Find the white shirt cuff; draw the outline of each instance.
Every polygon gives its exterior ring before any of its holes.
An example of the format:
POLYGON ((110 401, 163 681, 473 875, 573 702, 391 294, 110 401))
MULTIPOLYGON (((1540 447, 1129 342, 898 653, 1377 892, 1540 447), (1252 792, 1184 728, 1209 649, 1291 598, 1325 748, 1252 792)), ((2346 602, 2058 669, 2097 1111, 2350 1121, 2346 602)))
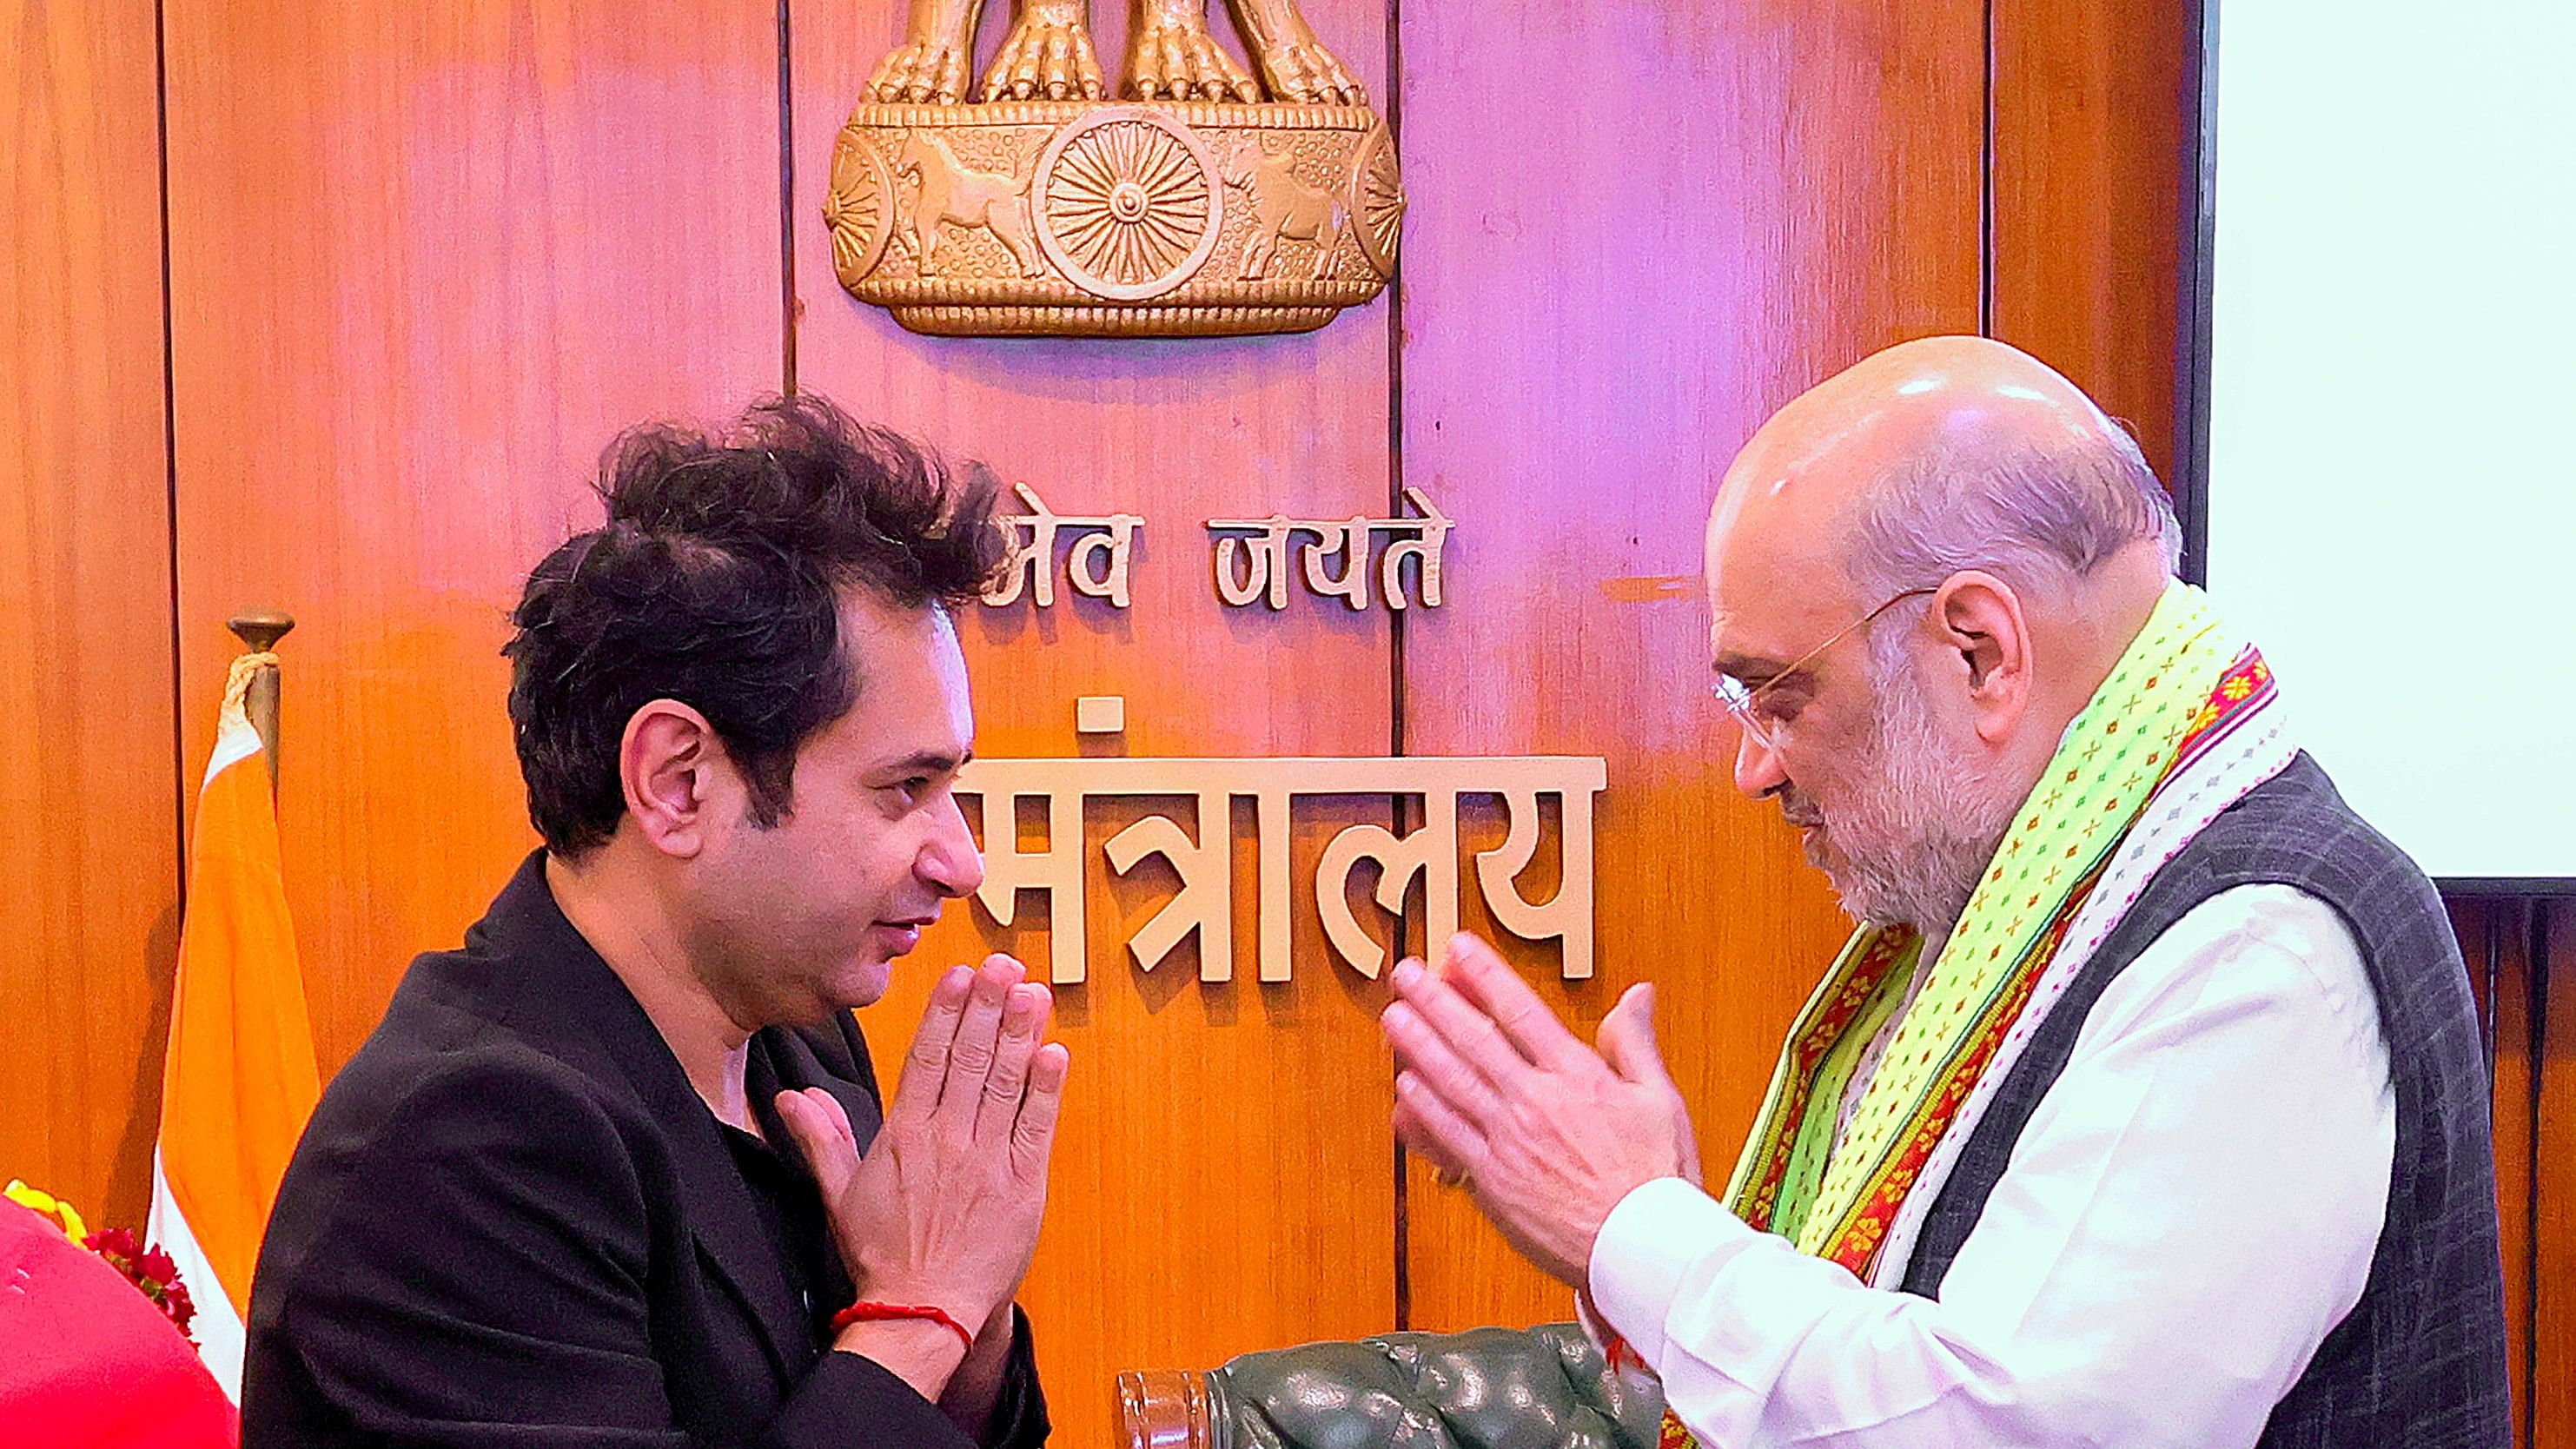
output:
POLYGON ((1661 1366, 1666 1348, 1666 1326, 1673 1302, 1697 1267, 1714 1252, 1755 1234, 1726 1208, 1682 1178, 1666 1177, 1647 1182, 1623 1197, 1603 1223, 1589 1262, 1589 1294, 1602 1319, 1650 1366, 1661 1366))

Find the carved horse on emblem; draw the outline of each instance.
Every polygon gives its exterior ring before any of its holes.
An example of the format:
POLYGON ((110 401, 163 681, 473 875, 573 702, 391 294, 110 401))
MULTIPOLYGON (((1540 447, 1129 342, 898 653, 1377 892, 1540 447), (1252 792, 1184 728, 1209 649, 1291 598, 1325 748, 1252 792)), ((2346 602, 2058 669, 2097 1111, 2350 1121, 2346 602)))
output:
POLYGON ((896 159, 895 174, 918 176, 920 191, 902 218, 922 276, 931 276, 942 223, 989 230, 1008 250, 1025 278, 1046 275, 1032 231, 1029 203, 1030 176, 983 171, 967 166, 956 154, 948 140, 935 131, 917 127, 909 132, 896 159))
POLYGON ((1317 246, 1310 276, 1320 281, 1326 274, 1348 218, 1342 199, 1331 191, 1308 184, 1295 173, 1293 152, 1275 153, 1259 138, 1246 134, 1226 156, 1221 171, 1223 184, 1248 194, 1253 218, 1240 272, 1241 280, 1263 280, 1282 240, 1312 242, 1317 246))
MULTIPOLYGON (((1212 38, 1207 27, 1206 0, 1136 0, 1123 93, 1128 98, 1366 106, 1365 90, 1316 36, 1293 0, 1228 0, 1228 8, 1262 75, 1259 83, 1212 38)), ((975 98, 983 102, 1037 99, 1105 100, 1106 89, 1087 26, 1088 0, 1018 0, 1012 28, 975 98)), ((970 90, 974 36, 983 0, 912 0, 907 40, 879 66, 868 87, 867 98, 882 103, 960 104, 970 90)))

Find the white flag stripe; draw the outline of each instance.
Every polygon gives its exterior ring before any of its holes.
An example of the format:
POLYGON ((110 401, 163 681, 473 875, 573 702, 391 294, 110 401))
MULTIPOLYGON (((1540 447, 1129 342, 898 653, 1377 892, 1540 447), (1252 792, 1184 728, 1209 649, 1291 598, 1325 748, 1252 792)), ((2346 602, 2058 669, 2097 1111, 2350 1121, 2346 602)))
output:
POLYGON ((152 1180, 153 1194, 145 1238, 170 1256, 196 1310, 188 1329, 199 1345, 200 1358, 230 1400, 238 1405, 247 1332, 228 1295, 202 1251, 169 1189, 156 1147, 152 1180))
POLYGON ((222 719, 206 772, 201 781, 201 790, 224 770, 258 753, 262 746, 256 730, 245 717, 227 712, 222 719))

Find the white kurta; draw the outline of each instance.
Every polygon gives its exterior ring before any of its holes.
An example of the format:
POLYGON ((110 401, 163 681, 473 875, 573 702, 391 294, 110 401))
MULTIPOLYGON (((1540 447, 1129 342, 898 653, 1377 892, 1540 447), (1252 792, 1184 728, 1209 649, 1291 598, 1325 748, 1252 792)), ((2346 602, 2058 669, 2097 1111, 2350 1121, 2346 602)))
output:
POLYGON ((1862 1285, 1847 1271, 1746 1226, 1715 1200, 1676 1177, 1648 1183, 1622 1199, 1605 1224, 1590 1261, 1590 1295, 1603 1320, 1661 1375, 1669 1407, 1711 1449, 1781 1446, 2169 1446, 2198 1449, 2251 1444, 2328 1331, 2358 1302, 2385 1215, 2396 1131, 2387 1050, 2356 942, 2329 906, 2289 886, 2246 886, 2220 893, 2187 914, 2117 975, 2088 1016, 2064 1070, 2037 1107, 1935 1301, 1862 1285))

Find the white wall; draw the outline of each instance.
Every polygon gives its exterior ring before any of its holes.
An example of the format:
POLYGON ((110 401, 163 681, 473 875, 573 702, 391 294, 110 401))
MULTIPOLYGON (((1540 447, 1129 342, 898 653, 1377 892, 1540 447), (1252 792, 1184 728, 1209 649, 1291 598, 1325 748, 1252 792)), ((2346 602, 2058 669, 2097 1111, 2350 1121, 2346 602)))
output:
POLYGON ((2576 436, 2576 0, 2219 0, 2214 290, 2207 560, 2210 588, 2274 663, 2297 730, 2356 806, 2438 877, 2576 877, 2576 436))

